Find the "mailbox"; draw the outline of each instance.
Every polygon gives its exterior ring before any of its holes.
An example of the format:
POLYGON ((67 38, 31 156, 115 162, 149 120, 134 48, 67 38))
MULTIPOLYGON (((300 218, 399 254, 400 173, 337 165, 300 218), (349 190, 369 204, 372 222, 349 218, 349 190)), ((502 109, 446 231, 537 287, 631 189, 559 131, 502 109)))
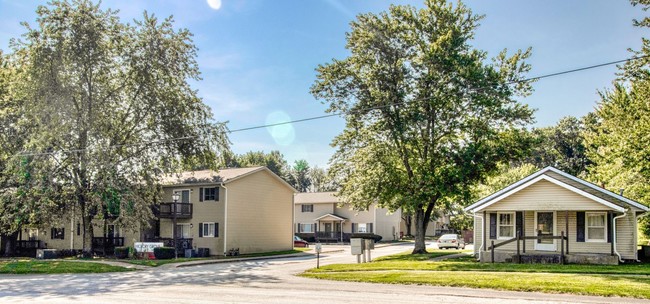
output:
POLYGON ((370 250, 374 249, 374 240, 372 239, 364 239, 365 245, 365 249, 370 250))
POLYGON ((351 254, 354 255, 359 255, 363 254, 364 248, 364 244, 363 239, 359 238, 351 238, 350 240, 351 250, 351 254))

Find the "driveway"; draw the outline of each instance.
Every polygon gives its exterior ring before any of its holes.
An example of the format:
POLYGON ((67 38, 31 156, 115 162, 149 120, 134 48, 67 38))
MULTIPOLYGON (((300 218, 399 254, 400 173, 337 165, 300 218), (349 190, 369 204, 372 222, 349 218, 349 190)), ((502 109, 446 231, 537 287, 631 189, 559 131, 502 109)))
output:
MULTIPOLYGON (((179 268, 154 268, 144 271, 121 273, 99 274, 33 275, 0 275, 0 303, 222 303, 433 303, 569 303, 648 303, 640 300, 615 298, 587 297, 533 293, 507 292, 461 288, 392 285, 328 281, 296 277, 295 274, 316 266, 314 255, 270 260, 214 264, 179 268)), ((347 247, 323 246, 329 253, 321 254, 321 265, 333 263, 351 263, 356 261, 347 247)), ((373 257, 401 252, 412 248, 412 244, 399 244, 375 249, 373 257)))

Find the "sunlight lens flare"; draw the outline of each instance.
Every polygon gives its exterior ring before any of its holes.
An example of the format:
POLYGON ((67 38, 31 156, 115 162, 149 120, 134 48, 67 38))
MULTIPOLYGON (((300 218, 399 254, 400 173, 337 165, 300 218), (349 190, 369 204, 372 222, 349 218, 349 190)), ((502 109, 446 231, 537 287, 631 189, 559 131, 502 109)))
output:
POLYGON ((207 0, 207 4, 213 9, 215 10, 219 10, 221 8, 222 2, 221 0, 207 0))
MULTIPOLYGON (((294 142, 295 138, 295 132, 293 124, 280 124, 282 125, 268 126, 267 130, 277 144, 284 146, 290 145, 294 142)), ((291 117, 286 113, 282 111, 274 111, 267 115, 266 122, 267 125, 271 125, 284 122, 291 121, 291 117)))

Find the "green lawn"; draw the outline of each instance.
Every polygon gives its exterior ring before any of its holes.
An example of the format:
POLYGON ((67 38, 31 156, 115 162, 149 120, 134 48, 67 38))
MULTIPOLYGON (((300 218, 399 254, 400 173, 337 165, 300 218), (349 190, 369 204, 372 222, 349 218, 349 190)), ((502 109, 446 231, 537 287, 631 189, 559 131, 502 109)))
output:
POLYGON ((412 257, 403 254, 378 259, 371 263, 361 264, 341 264, 324 266, 319 269, 312 269, 302 274, 302 276, 314 278, 349 281, 399 284, 426 284, 430 285, 484 288, 518 291, 533 291, 555 293, 568 293, 607 296, 633 297, 650 299, 650 264, 630 264, 614 266, 600 265, 582 265, 479 263, 470 257, 435 262, 417 255, 412 257))
POLYGON ((265 252, 261 253, 247 254, 236 256, 218 256, 202 258, 184 258, 161 260, 154 260, 124 259, 118 261, 139 265, 143 265, 147 266, 156 267, 167 264, 174 263, 178 263, 191 261, 210 260, 219 260, 239 258, 259 257, 290 254, 295 254, 310 250, 309 248, 295 248, 297 249, 283 251, 265 252))
POLYGON ((71 273, 93 273, 116 272, 132 271, 133 269, 99 263, 87 262, 59 261, 48 261, 28 259, 21 259, 19 260, 0 260, 0 273, 5 274, 48 274, 71 273))

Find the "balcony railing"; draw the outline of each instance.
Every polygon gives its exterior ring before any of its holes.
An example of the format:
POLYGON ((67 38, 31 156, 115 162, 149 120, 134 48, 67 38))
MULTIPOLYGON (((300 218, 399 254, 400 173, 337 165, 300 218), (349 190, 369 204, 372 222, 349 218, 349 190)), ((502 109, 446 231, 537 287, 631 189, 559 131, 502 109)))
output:
POLYGON ((173 218, 174 216, 178 219, 185 219, 192 218, 193 212, 193 205, 190 203, 161 203, 158 207, 158 211, 157 213, 159 218, 173 218))
POLYGON ((42 241, 38 240, 17 240, 16 243, 16 248, 19 249, 40 249, 44 248, 44 245, 42 241))

